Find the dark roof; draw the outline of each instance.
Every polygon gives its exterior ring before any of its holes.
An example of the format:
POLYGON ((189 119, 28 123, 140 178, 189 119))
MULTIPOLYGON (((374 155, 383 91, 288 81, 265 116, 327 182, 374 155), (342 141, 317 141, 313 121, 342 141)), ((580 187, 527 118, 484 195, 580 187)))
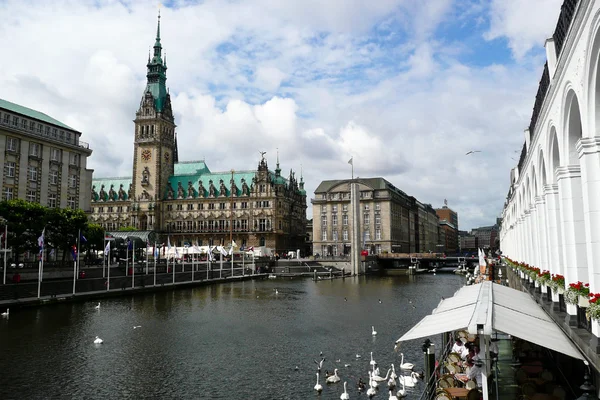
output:
MULTIPOLYGON (((363 184, 372 188, 375 190, 384 190, 388 189, 403 195, 408 196, 405 192, 397 188, 391 183, 383 178, 378 177, 376 178, 357 178, 353 180, 357 182, 363 184)), ((321 193, 325 193, 329 191, 334 187, 340 184, 345 183, 351 183, 352 179, 348 179, 344 180, 330 180, 322 181, 319 185, 315 190, 314 194, 321 193)))
POLYGON ((114 232, 107 232, 106 234, 115 238, 126 240, 128 238, 135 238, 141 240, 139 241, 148 242, 152 245, 156 240, 156 233, 153 231, 118 231, 114 232))

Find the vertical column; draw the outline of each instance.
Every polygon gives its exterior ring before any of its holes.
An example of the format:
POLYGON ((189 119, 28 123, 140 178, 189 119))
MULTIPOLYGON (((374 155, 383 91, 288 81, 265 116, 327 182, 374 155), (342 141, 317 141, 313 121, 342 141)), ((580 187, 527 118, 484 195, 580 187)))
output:
POLYGON ((520 217, 517 220, 516 224, 517 242, 517 258, 516 260, 520 262, 524 262, 523 245, 522 231, 523 225, 523 219, 524 218, 520 217))
POLYGON ((530 234, 532 245, 532 263, 535 267, 540 268, 540 257, 539 234, 538 219, 537 215, 538 213, 537 206, 534 202, 530 207, 530 215, 531 227, 530 234))
POLYGON ((583 207, 580 169, 579 165, 560 166, 556 170, 561 210, 561 220, 562 237, 564 245, 564 253, 563 257, 565 269, 565 278, 568 283, 588 280, 587 268, 586 241, 583 207))
POLYGON ((544 196, 546 203, 546 218, 548 230, 548 243, 549 249, 548 253, 549 269, 551 273, 564 275, 563 252, 563 247, 561 231, 558 189, 558 184, 549 184, 544 186, 544 196))
POLYGON ((534 265, 534 261, 532 259, 532 252, 533 242, 532 244, 531 219, 530 210, 528 209, 524 211, 524 227, 523 234, 524 236, 525 262, 530 265, 534 265))
POLYGON ((538 230, 540 245, 539 247, 540 251, 540 270, 549 270, 548 263, 548 251, 547 236, 546 213, 546 205, 543 196, 537 196, 535 199, 538 212, 538 230))
POLYGON ((351 262, 352 274, 355 275, 361 272, 360 266, 361 264, 361 258, 360 251, 361 253, 360 216, 360 199, 359 184, 354 182, 350 183, 350 203, 352 223, 351 240, 351 262))
POLYGON ((580 158, 583 201, 583 212, 585 224, 586 250, 588 277, 591 292, 596 292, 600 291, 600 270, 594 267, 594 262, 600 259, 600 203, 598 200, 600 197, 600 137, 593 137, 591 138, 583 138, 579 140, 576 147, 580 158))

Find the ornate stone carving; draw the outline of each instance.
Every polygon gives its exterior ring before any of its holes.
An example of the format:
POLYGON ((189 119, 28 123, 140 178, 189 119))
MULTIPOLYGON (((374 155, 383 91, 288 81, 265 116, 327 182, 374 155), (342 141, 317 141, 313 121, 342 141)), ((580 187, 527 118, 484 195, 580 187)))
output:
POLYGON ((185 198, 185 192, 181 182, 178 182, 178 191, 177 198, 185 198))
POLYGON ((95 189, 97 187, 94 185, 93 184, 91 193, 92 199, 93 200, 95 201, 98 200, 98 194, 95 189))
POLYGON ((189 181, 188 184, 188 190, 187 197, 192 198, 194 195, 194 190, 193 185, 191 181, 189 181))
POLYGON ((216 193, 216 189, 212 180, 210 180, 209 183, 209 196, 211 197, 215 197, 216 193))
POLYGON ((142 179, 141 184, 144 185, 148 185, 149 183, 149 178, 150 172, 148 167, 145 167, 143 171, 142 172, 142 179))
POLYGON ((231 190, 231 195, 233 196, 237 196, 238 189, 235 183, 235 180, 233 179, 230 180, 231 190))
POLYGON ((99 196, 99 198, 101 201, 105 201, 107 196, 107 195, 104 189, 105 186, 103 185, 101 185, 99 196))
POLYGON ((111 184, 108 195, 109 200, 111 200, 111 201, 115 199, 115 196, 116 194, 114 190, 114 186, 115 185, 111 184))
POLYGON ((123 184, 120 184, 120 187, 118 193, 118 200, 124 200, 125 196, 125 192, 123 188, 123 184))
POLYGON ((204 197, 205 195, 205 188, 204 188, 202 180, 199 180, 199 186, 198 190, 199 194, 199 197, 204 197))
POLYGON ((128 198, 133 198, 133 185, 131 182, 128 189, 128 198))
POLYGON ((246 182, 244 178, 241 179, 242 185, 242 195, 245 196, 249 196, 249 187, 246 182))
POLYGON ((171 183, 168 183, 167 192, 167 198, 169 199, 173 199, 174 193, 174 191, 172 187, 171 183))
POLYGON ((226 196, 227 189, 226 188, 224 184, 224 182, 221 178, 220 183, 220 187, 219 192, 220 190, 220 196, 226 196))
POLYGON ((148 192, 145 190, 144 189, 141 196, 141 200, 150 200, 150 196, 148 192))

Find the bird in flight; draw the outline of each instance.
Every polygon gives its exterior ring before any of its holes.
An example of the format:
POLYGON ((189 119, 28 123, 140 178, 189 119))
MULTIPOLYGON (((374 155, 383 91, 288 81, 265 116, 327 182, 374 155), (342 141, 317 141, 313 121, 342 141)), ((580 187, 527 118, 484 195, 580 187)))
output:
POLYGON ((473 150, 468 152, 464 155, 474 154, 472 153, 477 153, 482 152, 477 150, 473 150))

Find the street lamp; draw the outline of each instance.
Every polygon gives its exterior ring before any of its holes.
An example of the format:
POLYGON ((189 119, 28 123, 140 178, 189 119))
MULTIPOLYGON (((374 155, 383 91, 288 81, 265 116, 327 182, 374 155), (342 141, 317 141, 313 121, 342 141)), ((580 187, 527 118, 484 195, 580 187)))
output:
POLYGON ((0 225, 4 225, 5 228, 3 238, 4 236, 4 249, 0 251, 3 251, 3 259, 4 263, 3 268, 3 284, 6 284, 6 280, 7 260, 8 249, 7 246, 7 236, 8 230, 7 232, 8 223, 6 219, 2 217, 0 217, 0 225))

